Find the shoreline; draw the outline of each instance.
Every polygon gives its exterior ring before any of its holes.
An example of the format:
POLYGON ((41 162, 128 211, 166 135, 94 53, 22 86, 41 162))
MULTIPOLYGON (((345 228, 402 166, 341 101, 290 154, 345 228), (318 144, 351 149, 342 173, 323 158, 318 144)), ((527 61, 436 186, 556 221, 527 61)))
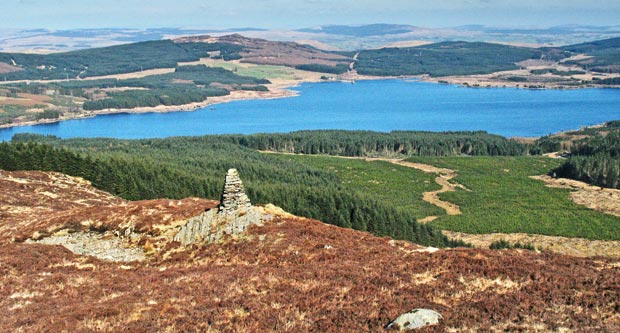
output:
POLYGON ((0 125, 0 129, 56 123, 69 120, 93 118, 100 115, 117 114, 163 113, 176 112, 190 112, 213 105, 222 104, 235 101, 259 99, 272 99, 293 97, 299 95, 299 93, 289 89, 295 87, 304 82, 314 82, 312 81, 301 81, 295 84, 286 85, 276 84, 270 84, 266 85, 270 90, 266 92, 256 91, 247 91, 243 90, 231 91, 229 95, 223 96, 211 97, 204 101, 187 104, 166 106, 162 105, 151 107, 140 107, 129 109, 110 109, 91 111, 86 111, 81 114, 66 116, 62 116, 56 119, 44 119, 27 121, 0 125))
POLYGON ((461 76, 439 77, 422 76, 418 77, 421 81, 440 84, 453 85, 464 88, 480 89, 493 88, 525 89, 532 90, 566 90, 589 89, 620 89, 620 85, 594 85, 590 84, 566 85, 560 83, 548 82, 515 82, 489 79, 480 77, 473 75, 475 76, 461 76))
MULTIPOLYGON (((244 100, 288 98, 298 96, 299 92, 290 89, 305 83, 338 82, 342 80, 323 80, 319 78, 324 75, 324 73, 307 72, 302 79, 269 79, 272 83, 264 85, 270 90, 265 92, 261 91, 236 90, 225 96, 211 97, 204 101, 187 104, 166 106, 162 105, 151 107, 140 107, 129 109, 110 109, 91 111, 85 111, 80 114, 65 116, 61 116, 55 119, 45 119, 26 121, 0 125, 0 129, 56 123, 69 120, 83 119, 92 118, 100 115, 121 114, 158 113, 183 112, 192 112, 209 106, 244 100)), ((355 79, 360 81, 364 80, 403 79, 400 77, 387 77, 359 76, 355 79)))
MULTIPOLYGON (((489 88, 534 89, 536 90, 595 89, 608 88, 617 90, 620 86, 600 86, 584 85, 567 87, 550 83, 537 84, 534 88, 522 85, 522 83, 510 82, 498 80, 484 81, 484 85, 479 83, 473 84, 468 82, 480 82, 480 76, 473 75, 469 76, 434 77, 427 75, 403 76, 374 76, 358 75, 351 79, 333 79, 325 80, 320 78, 326 73, 306 72, 301 78, 293 79, 269 79, 272 83, 264 85, 270 90, 266 92, 241 90, 231 91, 229 95, 223 96, 211 97, 204 101, 187 104, 166 106, 162 105, 151 107, 140 107, 129 109, 109 109, 93 111, 85 111, 80 114, 72 114, 68 116, 61 116, 55 119, 43 119, 26 121, 0 125, 0 130, 16 127, 31 126, 56 123, 69 120, 84 119, 95 117, 101 115, 122 114, 158 113, 181 112, 192 112, 209 106, 244 100, 288 98, 298 96, 299 92, 290 89, 305 83, 336 82, 380 80, 416 80, 429 83, 455 85, 464 88, 482 89, 489 88)), ((529 137, 525 139, 536 139, 529 137)))

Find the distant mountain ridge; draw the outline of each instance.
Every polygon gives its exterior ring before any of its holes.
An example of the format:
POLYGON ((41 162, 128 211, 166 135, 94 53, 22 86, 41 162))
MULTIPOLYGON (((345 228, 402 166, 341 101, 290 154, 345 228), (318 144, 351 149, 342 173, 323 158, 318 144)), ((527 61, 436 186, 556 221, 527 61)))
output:
POLYGON ((351 26, 349 25, 329 25, 312 28, 301 29, 297 30, 302 32, 321 33, 337 35, 342 35, 358 37, 380 36, 387 35, 404 34, 418 29, 417 27, 409 25, 385 24, 370 24, 368 25, 351 26))
POLYGON ((208 34, 218 36, 233 33, 242 33, 251 37, 282 41, 314 41, 328 45, 333 49, 354 50, 364 48, 375 48, 394 43, 418 41, 437 42, 447 40, 482 41, 489 42, 516 43, 521 45, 556 46, 576 44, 591 40, 597 40, 620 36, 620 26, 595 26, 567 25, 548 27, 498 27, 479 25, 469 25, 441 28, 424 27, 413 24, 401 24, 373 23, 375 24, 343 25, 336 24, 288 30, 284 29, 272 30, 255 27, 229 28, 152 28, 145 29, 115 28, 56 30, 43 29, 9 30, 0 30, 0 51, 11 52, 21 52, 48 53, 107 46, 131 42, 176 38, 184 36, 208 34))

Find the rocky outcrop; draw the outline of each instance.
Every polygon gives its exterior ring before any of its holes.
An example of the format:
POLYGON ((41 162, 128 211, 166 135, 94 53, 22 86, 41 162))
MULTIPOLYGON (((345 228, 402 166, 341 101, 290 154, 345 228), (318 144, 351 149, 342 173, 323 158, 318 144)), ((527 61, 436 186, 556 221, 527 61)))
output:
MULTIPOLYGON (((125 262, 140 261, 146 259, 146 254, 144 249, 121 238, 111 233, 86 232, 62 233, 50 236, 37 241, 28 240, 26 243, 36 243, 50 245, 61 245, 76 254, 95 257, 101 260, 117 262, 125 262)), ((140 236, 136 234, 132 234, 128 237, 138 239, 140 236)))
MULTIPOLYGON (((217 215, 218 202, 195 198, 178 201, 165 199, 128 202, 97 190, 71 177, 39 172, 0 172, 0 322, 0 332, 141 332, 150 327, 179 331, 268 332, 276 330, 294 332, 384 332, 387 321, 414 307, 438 310, 443 316, 436 325, 414 331, 502 332, 557 332, 562 331, 619 332, 618 300, 620 296, 619 259, 584 258, 516 250, 497 251, 465 248, 433 251, 408 242, 376 237, 364 232, 327 225, 317 221, 291 216, 271 205, 255 208, 263 211, 263 219, 274 218, 262 227, 246 229, 243 240, 183 251, 169 243, 190 217, 199 215, 209 208, 217 215), (61 247, 12 241, 40 231, 41 235, 63 236, 57 228, 68 228, 64 244, 79 236, 89 244, 95 237, 110 240, 117 238, 144 248, 146 260, 119 263, 77 256, 61 247), (288 313, 288 309, 303 309, 303 313, 288 313), (90 230, 91 236, 77 234, 90 230)), ((401 324, 415 322, 424 312, 418 312, 401 324)))
POLYGON ((263 215, 260 210, 252 206, 250 201, 244 191, 243 184, 236 169, 231 169, 227 172, 220 204, 217 209, 208 210, 201 214, 189 219, 187 223, 181 227, 180 231, 174 236, 174 241, 177 241, 184 245, 199 242, 214 242, 226 235, 237 235, 242 233, 251 225, 261 225, 263 220, 263 215))

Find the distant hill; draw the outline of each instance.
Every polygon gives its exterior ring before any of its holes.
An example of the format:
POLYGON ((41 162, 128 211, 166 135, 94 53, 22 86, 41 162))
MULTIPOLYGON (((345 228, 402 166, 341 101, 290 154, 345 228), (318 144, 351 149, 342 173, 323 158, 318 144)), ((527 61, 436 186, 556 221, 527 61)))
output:
POLYGON ((156 68, 168 68, 175 67, 178 62, 183 62, 199 60, 202 56, 208 56, 208 48, 201 49, 189 44, 177 44, 170 40, 163 40, 159 41, 151 41, 100 48, 82 50, 44 55, 34 54, 6 53, 0 53, 0 62, 13 65, 24 70, 3 76, 8 80, 19 80, 83 78, 88 77, 133 72, 156 68))
POLYGON ((612 49, 617 51, 620 50, 620 37, 616 38, 613 38, 595 41, 566 46, 562 47, 563 50, 579 53, 595 53, 600 52, 604 50, 608 50, 612 49))
POLYGON ((254 39, 235 34, 217 38, 205 35, 181 38, 174 40, 158 40, 60 53, 46 54, 0 53, 0 63, 5 68, 11 65, 24 71, 5 71, 4 80, 71 79, 134 72, 158 68, 175 68, 178 63, 196 61, 202 58, 209 58, 212 51, 219 54, 214 57, 226 60, 235 60, 242 59, 246 62, 261 64, 281 65, 293 67, 301 65, 324 65, 324 67, 334 67, 341 63, 345 72, 351 58, 341 55, 322 51, 312 47, 291 42, 274 42, 261 39, 254 39))
POLYGON ((416 26, 405 25, 383 24, 370 24, 368 25, 353 26, 345 25, 329 25, 316 28, 310 28, 297 30, 302 32, 321 33, 337 35, 342 35, 358 37, 380 36, 401 34, 410 32, 416 29, 416 26))
POLYGON ((591 57, 588 58, 569 61, 569 63, 579 65, 587 69, 598 72, 620 73, 620 38, 612 38, 608 39, 573 45, 566 46, 561 49, 576 53, 585 54, 591 57))
POLYGON ((515 63, 526 60, 540 58, 543 52, 536 49, 510 46, 498 44, 475 42, 443 42, 415 47, 403 48, 386 48, 375 50, 364 50, 359 53, 357 67, 359 74, 396 76, 401 75, 416 75, 427 74, 432 76, 465 75, 490 73, 505 70, 517 69, 518 67, 515 63))

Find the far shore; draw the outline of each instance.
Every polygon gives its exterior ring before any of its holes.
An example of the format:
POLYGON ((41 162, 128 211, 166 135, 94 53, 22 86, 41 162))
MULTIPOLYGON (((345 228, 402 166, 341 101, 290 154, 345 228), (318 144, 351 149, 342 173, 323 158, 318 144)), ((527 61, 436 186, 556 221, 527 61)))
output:
POLYGON ((64 115, 55 119, 45 119, 11 123, 0 125, 0 129, 5 128, 53 123, 75 119, 81 119, 94 117, 99 115, 125 113, 153 113, 182 112, 194 111, 212 105, 225 103, 233 101, 255 99, 268 99, 283 98, 297 96, 298 93, 289 89, 298 85, 304 82, 313 82, 315 81, 300 81, 290 82, 286 84, 282 82, 274 83, 266 85, 270 90, 265 92, 257 91, 231 91, 229 95, 214 97, 210 97, 205 101, 181 105, 171 105, 169 106, 161 105, 154 107, 141 107, 129 109, 108 109, 92 111, 85 111, 80 114, 76 114, 64 115))
MULTIPOLYGON (((231 91, 229 95, 224 96, 210 97, 205 101, 179 105, 161 105, 154 107, 142 107, 127 109, 108 109, 92 111, 84 111, 79 114, 70 114, 61 116, 55 119, 45 119, 17 122, 0 125, 0 129, 15 127, 55 123, 68 120, 90 118, 100 115, 126 113, 157 113, 180 112, 188 112, 214 105, 243 100, 266 99, 274 99, 298 96, 298 92, 290 89, 298 86, 303 83, 324 82, 334 82, 337 80, 324 80, 320 78, 325 73, 305 72, 297 79, 270 79, 271 83, 265 85, 270 91, 253 91, 239 90, 231 91)), ((356 80, 398 79, 393 77, 357 76, 356 80)), ((297 71, 298 74, 303 71, 297 71)))
MULTIPOLYGON (((206 101, 180 105, 161 105, 154 107, 141 107, 129 109, 108 109, 93 111, 84 111, 79 114, 68 114, 55 119, 45 119, 26 121, 17 121, 13 123, 0 125, 0 129, 15 127, 54 123, 69 120, 90 118, 100 115, 126 113, 153 113, 186 112, 193 111, 213 105, 243 100, 284 98, 298 96, 298 92, 290 89, 298 86, 303 83, 349 81, 382 80, 398 79, 403 80, 417 80, 425 82, 456 85, 468 88, 510 88, 533 89, 521 83, 509 82, 495 79, 491 79, 492 74, 482 75, 439 77, 431 77, 427 75, 387 77, 383 76, 373 76, 355 75, 354 79, 333 79, 325 80, 320 77, 331 75, 323 73, 301 71, 297 71, 298 76, 294 79, 270 79, 271 83, 265 85, 270 91, 247 91, 241 90, 231 91, 229 95, 216 97, 209 97, 206 101)), ((571 86, 564 86, 553 83, 536 83, 536 89, 570 89, 593 88, 620 88, 620 86, 607 86, 603 87, 587 85, 571 86)))

